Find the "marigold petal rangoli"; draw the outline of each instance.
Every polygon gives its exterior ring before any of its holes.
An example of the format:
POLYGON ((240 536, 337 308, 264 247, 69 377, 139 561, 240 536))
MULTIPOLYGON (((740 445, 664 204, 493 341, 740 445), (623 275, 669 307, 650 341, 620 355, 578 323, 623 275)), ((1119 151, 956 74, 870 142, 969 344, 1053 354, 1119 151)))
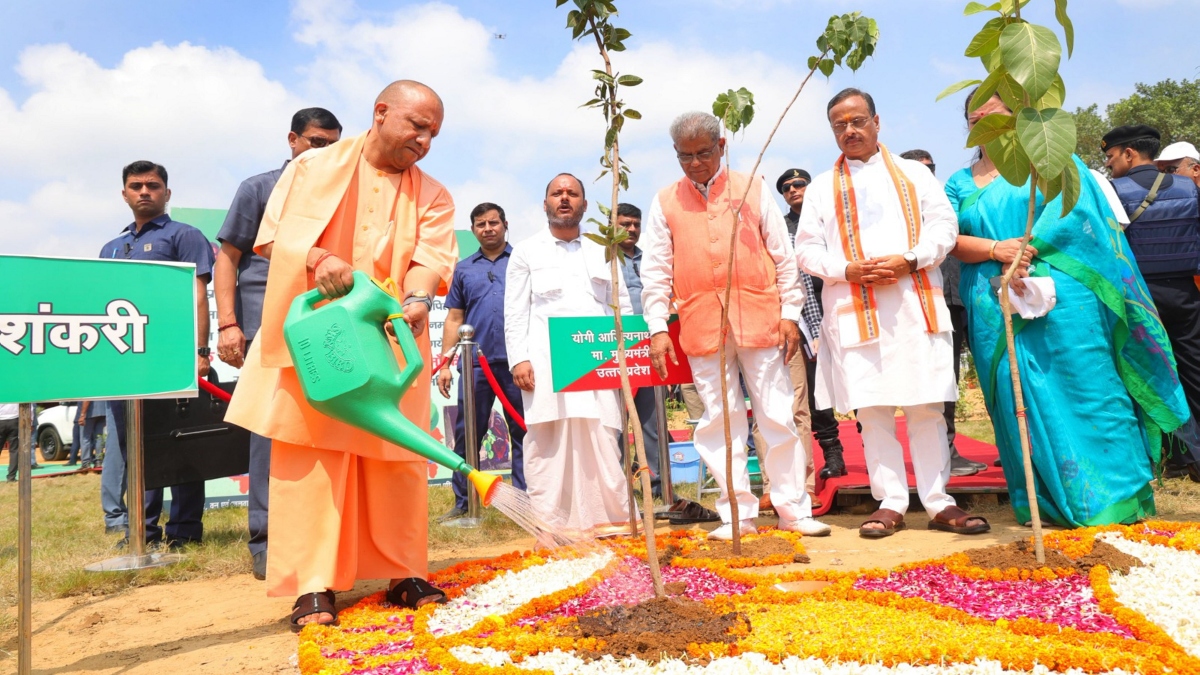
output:
MULTIPOLYGON (((644 602, 653 596, 642 543, 622 540, 580 550, 527 552, 455 565, 432 576, 431 582, 447 590, 452 602, 413 611, 392 606, 379 593, 340 613, 338 627, 307 626, 301 634, 299 661, 303 675, 396 675, 427 672, 503 675, 538 673, 606 675, 621 673, 774 673, 960 675, 971 673, 1200 673, 1200 524, 1154 521, 1132 526, 1110 526, 1049 533, 1045 543, 1063 564, 1084 563, 1112 547, 1142 563, 1119 573, 1101 564, 1071 568, 997 569, 974 566, 963 553, 886 570, 843 572, 821 570, 775 573, 753 569, 792 561, 781 553, 762 559, 708 557, 703 533, 677 532, 659 536, 659 549, 675 555, 662 570, 668 588, 667 623, 656 628, 644 602), (695 618, 670 624, 674 610, 691 617, 711 614, 721 627, 690 643, 695 618), (829 581, 806 593, 781 590, 796 581, 829 581), (622 632, 622 620, 650 625, 622 632), (628 644, 637 644, 636 654, 620 651, 628 644)), ((770 530, 757 536, 783 538, 800 557, 804 551, 799 535, 770 530)))

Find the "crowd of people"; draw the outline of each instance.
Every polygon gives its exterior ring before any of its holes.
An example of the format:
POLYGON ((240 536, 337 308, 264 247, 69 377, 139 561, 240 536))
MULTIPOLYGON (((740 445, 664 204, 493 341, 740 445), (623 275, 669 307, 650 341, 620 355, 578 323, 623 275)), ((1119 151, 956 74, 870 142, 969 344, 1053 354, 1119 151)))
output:
MULTIPOLYGON (((601 536, 625 529, 631 512, 623 463, 622 403, 616 391, 555 392, 551 384, 548 318, 644 314, 653 366, 662 376, 679 357, 666 325, 674 313, 695 383, 684 392, 696 424, 694 443, 720 489, 714 520, 713 539, 732 538, 735 506, 741 533, 754 532, 761 511, 774 510, 781 529, 822 537, 832 529, 813 517, 813 439, 824 454, 824 479, 846 474, 836 414, 853 415, 860 425, 871 492, 880 505, 858 528, 864 538, 887 537, 904 528, 910 490, 895 411, 903 410, 916 488, 932 529, 970 535, 989 531, 987 519, 964 511, 946 491, 948 478, 985 469, 954 449, 954 409, 962 350, 969 345, 992 420, 1014 511, 1026 523, 1035 497, 1045 521, 1070 526, 1134 521, 1155 513, 1150 481, 1161 454, 1160 431, 1194 439, 1200 382, 1200 155, 1186 142, 1160 150, 1157 130, 1122 126, 1103 138, 1113 182, 1075 160, 1082 181, 1077 204, 1063 216, 1059 197, 1037 200, 1032 243, 1020 254, 1030 189, 1003 181, 985 151, 942 186, 928 152, 891 153, 880 140, 880 117, 868 92, 846 88, 829 102, 826 115, 841 155, 822 173, 790 168, 773 185, 789 207, 784 215, 764 179, 725 168, 720 122, 707 112, 684 112, 668 129, 682 173, 644 208, 619 203, 615 219, 627 231, 622 282, 614 285, 603 249, 581 233, 587 203, 584 183, 565 171, 551 178, 545 189, 546 226, 525 241, 509 242, 504 208, 483 202, 469 212, 479 251, 459 262, 450 194, 417 166, 442 128, 441 98, 425 84, 398 80, 379 93, 369 131, 344 140, 336 117, 319 107, 297 111, 287 137, 293 159, 240 185, 221 232, 216 257, 199 231, 167 216, 167 171, 152 162, 134 162, 123 172, 123 193, 135 220, 102 250, 102 257, 193 262, 198 287, 215 283, 220 359, 243 370, 226 419, 252 431, 250 543, 256 577, 267 580, 269 595, 297 596, 291 624, 336 622, 335 593, 364 578, 389 578, 388 602, 413 607, 446 599, 427 579, 426 460, 314 411, 305 400, 284 342, 282 321, 293 298, 314 286, 332 300, 350 291, 354 271, 396 280, 408 325, 428 355, 431 299, 447 293, 442 353, 454 352, 459 326, 469 323, 503 394, 524 419, 524 429, 510 414, 512 481, 551 524, 601 536), (1016 354, 1007 351, 998 290, 1000 273, 1016 262, 1016 354), (1026 494, 1016 413, 1028 416, 1037 491, 1026 494), (767 486, 761 499, 751 492, 747 458, 753 445, 767 486), (1018 359, 1027 410, 1016 411, 1008 359, 1018 359), (730 412, 734 472, 726 482, 724 411, 730 412), (747 422, 746 397, 753 406, 755 429, 747 422)), ((201 539, 202 491, 177 485, 165 534, 156 527, 161 500, 147 499, 148 536, 177 545, 201 539)), ((635 400, 656 482, 659 439, 652 392, 642 389, 635 400)), ((417 386, 398 404, 408 418, 428 428, 431 391, 417 386)), ((1168 470, 1199 478, 1191 446, 1175 442, 1168 470)), ((198 374, 207 371, 208 308, 198 303, 198 374)), ((477 429, 490 413, 494 389, 477 373, 477 429)), ((448 360, 437 373, 425 371, 448 399, 453 380, 448 360)), ((968 126, 1004 106, 997 97, 965 116, 968 126)), ((466 512, 466 483, 455 480, 456 503, 443 519, 466 512)), ((465 447, 461 414, 452 441, 460 456, 478 449, 465 447)), ((116 404, 106 412, 120 433, 124 409, 116 404)))

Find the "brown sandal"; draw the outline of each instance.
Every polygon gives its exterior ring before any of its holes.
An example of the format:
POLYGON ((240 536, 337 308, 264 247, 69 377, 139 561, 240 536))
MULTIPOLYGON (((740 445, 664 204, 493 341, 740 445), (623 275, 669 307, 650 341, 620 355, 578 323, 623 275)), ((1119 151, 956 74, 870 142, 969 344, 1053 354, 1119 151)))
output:
POLYGON ((893 535, 896 531, 905 529, 906 525, 903 519, 903 514, 889 509, 880 509, 872 514, 869 518, 860 525, 859 531, 860 537, 874 539, 887 537, 893 535), (878 523, 884 526, 883 528, 865 528, 869 523, 878 523))
POLYGON ((950 506, 932 518, 928 524, 928 529, 949 532, 957 534, 970 535, 985 533, 990 531, 990 525, 986 518, 969 514, 957 506, 950 506), (983 522, 975 525, 966 525, 971 520, 978 520, 983 522))
POLYGON ((290 626, 294 632, 299 632, 306 624, 300 624, 299 620, 305 617, 327 613, 333 617, 332 621, 325 622, 313 621, 318 625, 337 625, 338 617, 334 604, 335 596, 333 591, 327 590, 319 593, 309 593, 299 596, 293 606, 293 611, 290 618, 290 626))

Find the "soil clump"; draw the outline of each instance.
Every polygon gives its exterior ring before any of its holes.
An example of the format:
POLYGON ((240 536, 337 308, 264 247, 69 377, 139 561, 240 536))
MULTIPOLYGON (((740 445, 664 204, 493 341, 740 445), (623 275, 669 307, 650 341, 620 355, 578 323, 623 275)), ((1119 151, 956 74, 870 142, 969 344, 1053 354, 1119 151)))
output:
POLYGON ((687 657, 688 644, 733 643, 738 637, 729 633, 730 629, 749 622, 740 614, 736 612, 719 614, 705 604, 681 598, 651 599, 636 606, 613 606, 594 611, 578 617, 578 627, 582 636, 599 638, 605 643, 603 648, 582 654, 584 658, 595 659, 610 655, 618 660, 632 655, 654 663, 665 657, 687 657))
POLYGON ((989 569, 993 568, 1005 570, 1012 568, 1034 570, 1042 567, 1057 568, 1072 568, 1083 574, 1087 574, 1095 565, 1103 565, 1115 572, 1127 573, 1131 568, 1143 566, 1142 561, 1101 540, 1095 541, 1091 552, 1077 559, 1072 559, 1056 549, 1045 548, 1045 564, 1037 563, 1032 544, 1024 539, 1013 543, 964 551, 973 566, 989 569))
POLYGON ((780 537, 766 535, 750 540, 742 539, 740 555, 734 555, 731 542, 715 540, 709 540, 682 557, 692 559, 696 558, 705 559, 725 560, 740 558, 755 558, 759 559, 773 555, 785 554, 791 557, 796 555, 793 543, 780 537))

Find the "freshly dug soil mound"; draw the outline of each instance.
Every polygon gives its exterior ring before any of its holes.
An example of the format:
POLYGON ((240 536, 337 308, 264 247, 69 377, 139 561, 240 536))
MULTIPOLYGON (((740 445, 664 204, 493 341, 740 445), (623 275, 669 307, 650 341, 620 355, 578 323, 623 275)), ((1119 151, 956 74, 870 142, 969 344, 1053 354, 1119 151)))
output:
POLYGON ((1008 544, 968 550, 964 552, 970 559, 972 565, 987 569, 1036 569, 1041 567, 1060 568, 1073 568, 1085 574, 1095 565, 1103 565, 1114 571, 1125 573, 1132 567, 1139 567, 1143 565, 1142 561, 1125 553, 1103 541, 1095 541, 1091 553, 1074 561, 1056 549, 1045 548, 1045 564, 1040 564, 1036 562, 1033 545, 1023 540, 1008 544))
POLYGON ((607 644, 603 649, 584 654, 585 658, 599 658, 607 654, 619 659, 634 655, 644 660, 655 662, 664 657, 686 657, 688 644, 721 643, 733 643, 737 638, 727 632, 746 619, 735 612, 720 615, 702 603, 679 598, 650 600, 635 606, 614 606, 595 611, 578 617, 578 626, 583 636, 600 638, 607 644))
POLYGON ((684 558, 696 558, 722 560, 740 558, 761 558, 771 555, 785 554, 793 555, 795 551, 794 545, 789 541, 780 537, 766 535, 749 541, 743 540, 741 544, 741 554, 736 556, 733 552, 731 542, 712 540, 688 553, 684 558))

